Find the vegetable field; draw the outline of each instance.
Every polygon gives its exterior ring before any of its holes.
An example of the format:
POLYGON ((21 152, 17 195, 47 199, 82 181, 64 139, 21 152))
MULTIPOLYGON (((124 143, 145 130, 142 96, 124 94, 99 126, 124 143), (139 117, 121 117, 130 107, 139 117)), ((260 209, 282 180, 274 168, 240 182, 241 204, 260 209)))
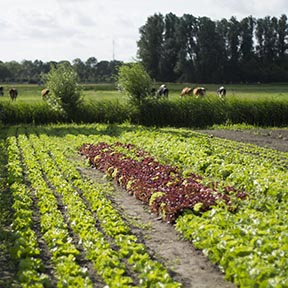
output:
MULTIPOLYGON (((191 243, 219 267, 228 283, 226 287, 233 283, 239 287, 288 287, 288 231, 287 227, 288 177, 288 153, 213 137, 186 129, 163 128, 157 129, 125 124, 119 125, 99 124, 81 125, 64 125, 36 126, 12 126, 1 129, 0 230, 1 249, 0 266, 0 287, 188 287, 187 275, 179 275, 175 268, 181 259, 160 259, 157 248, 153 251, 146 245, 149 241, 134 232, 132 221, 125 216, 125 205, 119 208, 114 199, 115 187, 136 202, 142 203, 151 214, 177 231, 180 237, 191 243)), ((139 229, 148 229, 149 223, 144 223, 139 229)))

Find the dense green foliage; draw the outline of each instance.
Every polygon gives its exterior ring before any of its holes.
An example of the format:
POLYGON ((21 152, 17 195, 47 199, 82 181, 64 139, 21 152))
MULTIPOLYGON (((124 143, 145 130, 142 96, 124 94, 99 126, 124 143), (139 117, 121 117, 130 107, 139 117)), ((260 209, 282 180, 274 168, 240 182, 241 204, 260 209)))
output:
POLYGON ((6 103, 0 104, 0 119, 2 123, 7 124, 20 124, 22 123, 39 124, 51 123, 64 122, 68 120, 58 111, 53 110, 49 109, 47 103, 36 103, 32 105, 25 103, 21 103, 14 105, 8 102, 6 103))
POLYGON ((123 62, 115 60, 111 61, 98 61, 95 57, 91 57, 84 61, 78 58, 74 59, 71 64, 69 61, 62 61, 58 62, 54 61, 44 62, 40 60, 30 61, 32 60, 24 60, 20 63, 15 61, 5 62, 0 61, 0 83, 23 83, 38 84, 42 82, 41 78, 42 74, 47 74, 51 69, 51 67, 66 63, 72 65, 72 66, 79 76, 81 83, 109 83, 113 82, 113 78, 116 71, 117 67, 121 65, 123 62))
POLYGON ((133 104, 138 105, 142 104, 147 97, 150 96, 152 87, 152 80, 144 68, 140 63, 133 63, 128 65, 123 65, 119 68, 117 77, 116 81, 116 85, 122 93, 126 94, 129 98, 129 101, 133 104))
POLYGON ((72 67, 72 66, 66 63, 64 63, 52 68, 51 71, 47 74, 43 76, 44 82, 45 80, 45 85, 50 92, 46 97, 47 102, 49 107, 53 110, 59 111, 62 114, 70 118, 73 113, 77 110, 82 101, 81 96, 81 92, 80 87, 78 83, 79 79, 77 74, 72 67))
POLYGON ((288 82, 288 61, 287 48, 288 24, 286 15, 282 15, 278 18, 269 16, 257 19, 251 16, 243 18, 239 21, 234 17, 214 21, 207 17, 198 17, 188 14, 178 17, 172 13, 164 15, 160 14, 155 14, 149 17, 146 22, 140 29, 140 39, 138 43, 138 56, 152 78, 157 81, 207 83, 254 82, 288 82))
MULTIPOLYGON (((12 102, 6 92, 10 89, 11 85, 5 85, 5 95, 0 97, 0 121, 5 124, 13 124, 30 123, 39 124, 64 122, 89 123, 95 122, 102 123, 119 123, 128 122, 152 126, 199 127, 210 126, 216 124, 230 124, 245 123, 253 125, 270 126, 287 126, 288 84, 238 85, 227 85, 227 99, 221 101, 216 95, 217 85, 207 84, 207 97, 203 99, 196 99, 189 97, 181 99, 179 95, 183 85, 179 83, 169 83, 169 99, 157 99, 149 98, 136 108, 132 105, 128 105, 129 99, 125 94, 118 91, 114 84, 82 84, 81 89, 83 93, 83 102, 73 112, 70 118, 66 118, 57 111, 49 109, 47 102, 42 100, 41 91, 44 87, 36 85, 16 85, 18 92, 17 102, 12 102)), ((154 88, 160 87, 155 83, 154 88)), ((187 86, 192 85, 186 82, 187 86)))
POLYGON ((155 126, 162 127, 166 126, 183 127, 204 127, 211 126, 215 124, 234 124, 243 123, 261 126, 288 126, 288 100, 277 100, 269 98, 265 98, 261 100, 250 98, 233 98, 222 101, 215 96, 209 96, 205 99, 198 99, 192 98, 181 99, 177 98, 171 99, 148 99, 139 105, 137 105, 137 109, 123 101, 104 100, 100 101, 91 100, 85 101, 67 118, 59 111, 50 110, 46 102, 31 104, 22 102, 12 103, 8 101, 0 103, 0 121, 5 124, 9 124, 32 123, 37 124, 67 122, 86 123, 98 122, 99 123, 120 123, 127 122, 149 126, 155 126))

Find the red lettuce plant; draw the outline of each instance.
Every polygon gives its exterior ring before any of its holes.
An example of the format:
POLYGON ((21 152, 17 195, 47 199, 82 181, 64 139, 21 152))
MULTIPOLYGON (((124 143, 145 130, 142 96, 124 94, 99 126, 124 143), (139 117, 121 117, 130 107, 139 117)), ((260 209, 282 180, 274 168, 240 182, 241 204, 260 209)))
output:
POLYGON ((199 212, 204 212, 221 202, 231 207, 231 192, 235 192, 236 196, 241 199, 247 198, 247 194, 243 192, 237 191, 232 187, 225 187, 223 191, 218 191, 216 186, 212 188, 204 185, 200 183, 201 177, 193 174, 187 178, 182 176, 176 167, 162 164, 157 161, 146 152, 138 148, 131 144, 124 144, 117 142, 112 145, 102 142, 96 145, 90 144, 83 144, 79 149, 79 153, 87 157, 91 165, 112 177, 118 184, 141 201, 150 205, 151 211, 160 215, 166 222, 174 222, 177 217, 186 209, 190 209, 199 212))

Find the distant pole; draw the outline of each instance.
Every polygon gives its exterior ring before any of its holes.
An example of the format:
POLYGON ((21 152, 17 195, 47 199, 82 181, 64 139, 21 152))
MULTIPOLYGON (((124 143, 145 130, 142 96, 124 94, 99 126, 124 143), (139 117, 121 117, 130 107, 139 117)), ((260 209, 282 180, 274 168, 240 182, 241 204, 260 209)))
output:
POLYGON ((112 47, 112 58, 114 62, 115 59, 115 42, 113 38, 112 47))

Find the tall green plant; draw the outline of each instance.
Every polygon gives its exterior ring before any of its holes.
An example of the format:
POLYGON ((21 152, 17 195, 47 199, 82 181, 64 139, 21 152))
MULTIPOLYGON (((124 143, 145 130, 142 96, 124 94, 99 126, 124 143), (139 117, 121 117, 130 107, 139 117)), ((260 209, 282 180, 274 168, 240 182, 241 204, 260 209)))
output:
POLYGON ((47 97, 47 101, 50 107, 54 110, 60 111, 62 113, 67 117, 71 117, 82 101, 81 91, 78 82, 79 79, 77 74, 69 63, 64 62, 56 67, 52 66, 50 72, 43 77, 46 86, 50 91, 47 97))
POLYGON ((131 103, 138 105, 142 103, 146 98, 150 96, 151 92, 152 84, 152 80, 148 73, 145 70, 141 63, 133 63, 131 64, 123 65, 119 67, 118 72, 116 79, 116 84, 123 93, 128 96, 131 103))

